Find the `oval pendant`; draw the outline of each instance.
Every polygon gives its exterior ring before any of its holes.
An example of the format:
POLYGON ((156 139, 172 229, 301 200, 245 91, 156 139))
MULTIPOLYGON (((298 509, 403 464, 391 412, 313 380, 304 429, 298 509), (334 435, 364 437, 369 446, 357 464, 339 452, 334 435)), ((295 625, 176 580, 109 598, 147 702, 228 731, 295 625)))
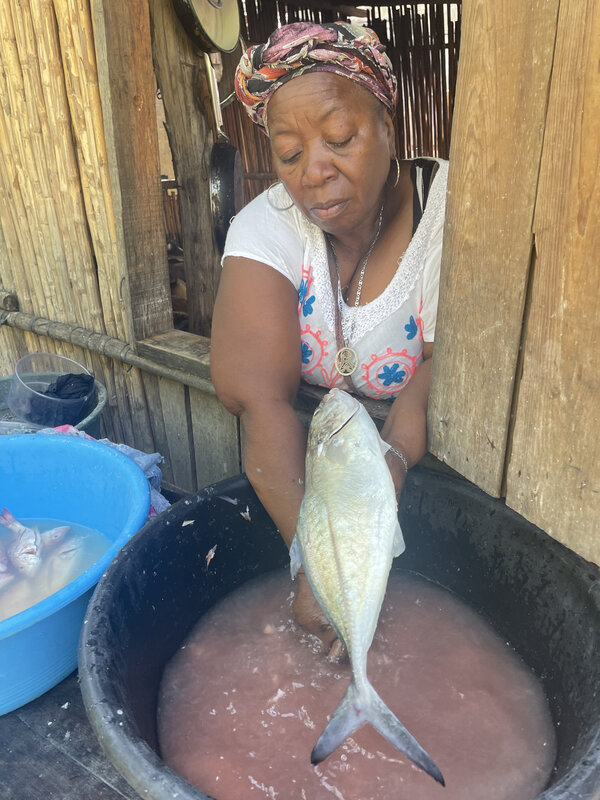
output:
POLYGON ((352 347, 345 346, 338 350, 335 357, 335 365, 338 373, 344 376, 351 375, 356 369, 358 360, 356 351, 352 347))

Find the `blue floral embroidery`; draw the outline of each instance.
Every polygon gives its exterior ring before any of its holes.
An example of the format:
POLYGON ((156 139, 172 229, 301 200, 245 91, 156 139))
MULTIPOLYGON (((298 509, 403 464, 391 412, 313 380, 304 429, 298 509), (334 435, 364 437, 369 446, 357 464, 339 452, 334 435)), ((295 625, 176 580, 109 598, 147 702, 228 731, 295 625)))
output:
POLYGON ((312 349, 304 342, 302 342, 302 364, 308 364, 312 357, 313 353, 312 349))
POLYGON ((312 306, 315 300, 315 296, 314 295, 304 301, 302 305, 303 316, 305 317, 313 313, 313 308, 312 306))
POLYGON ((400 363, 394 363, 390 366, 386 365, 383 368, 382 372, 378 373, 377 377, 382 381, 383 385, 387 387, 393 384, 401 384, 404 380, 406 375, 406 371, 400 369, 400 363))
POLYGON ((300 284, 298 293, 299 297, 299 304, 301 305, 303 302, 308 290, 308 283, 306 279, 302 279, 300 284))
POLYGON ((418 331, 418 327, 413 315, 410 315, 409 323, 404 326, 407 333, 407 339, 410 340, 416 336, 418 331))

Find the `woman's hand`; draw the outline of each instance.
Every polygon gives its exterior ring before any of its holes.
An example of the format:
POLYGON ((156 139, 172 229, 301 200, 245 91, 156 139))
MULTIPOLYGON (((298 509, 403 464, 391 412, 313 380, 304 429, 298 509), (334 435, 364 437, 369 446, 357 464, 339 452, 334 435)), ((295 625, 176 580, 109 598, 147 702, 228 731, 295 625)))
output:
POLYGON ((316 600, 303 570, 301 568, 296 577, 296 593, 293 605, 293 609, 296 620, 307 632, 316 636, 322 641, 329 660, 337 662, 345 659, 347 655, 344 646, 330 625, 316 600))
MULTIPOLYGON (((426 428, 431 366, 431 359, 433 352, 433 343, 424 343, 424 360, 418 368, 407 386, 394 400, 381 431, 381 438, 404 455, 409 468, 416 464, 426 453, 427 441, 426 428)), ((397 496, 399 497, 406 478, 407 470, 402 460, 390 450, 384 455, 393 478, 397 496)))

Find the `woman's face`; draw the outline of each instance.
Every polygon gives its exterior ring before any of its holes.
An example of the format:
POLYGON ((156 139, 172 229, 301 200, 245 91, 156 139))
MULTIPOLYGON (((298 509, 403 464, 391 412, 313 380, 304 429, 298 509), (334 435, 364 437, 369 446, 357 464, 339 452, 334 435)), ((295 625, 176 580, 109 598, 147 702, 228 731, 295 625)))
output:
POLYGON ((275 169, 296 204, 308 218, 325 231, 334 235, 352 232, 371 225, 379 210, 394 148, 393 123, 383 104, 368 91, 342 76, 325 72, 315 72, 291 80, 276 91, 268 103, 267 122, 275 169))

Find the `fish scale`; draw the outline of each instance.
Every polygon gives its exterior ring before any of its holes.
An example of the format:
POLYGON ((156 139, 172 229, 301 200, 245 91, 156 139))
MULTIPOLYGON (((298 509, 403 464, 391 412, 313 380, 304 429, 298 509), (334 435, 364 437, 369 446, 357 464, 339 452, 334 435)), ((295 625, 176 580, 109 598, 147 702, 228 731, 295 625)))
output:
POLYGON ((324 760, 356 730, 368 722, 438 782, 444 784, 443 776, 429 755, 377 695, 367 678, 367 655, 375 632, 393 558, 403 552, 404 544, 398 519, 395 488, 384 457, 385 447, 374 424, 362 404, 343 390, 333 388, 323 399, 311 421, 307 446, 305 492, 290 553, 292 578, 303 567, 314 594, 328 620, 347 649, 352 667, 352 680, 345 695, 318 740, 311 754, 312 764, 324 760))

